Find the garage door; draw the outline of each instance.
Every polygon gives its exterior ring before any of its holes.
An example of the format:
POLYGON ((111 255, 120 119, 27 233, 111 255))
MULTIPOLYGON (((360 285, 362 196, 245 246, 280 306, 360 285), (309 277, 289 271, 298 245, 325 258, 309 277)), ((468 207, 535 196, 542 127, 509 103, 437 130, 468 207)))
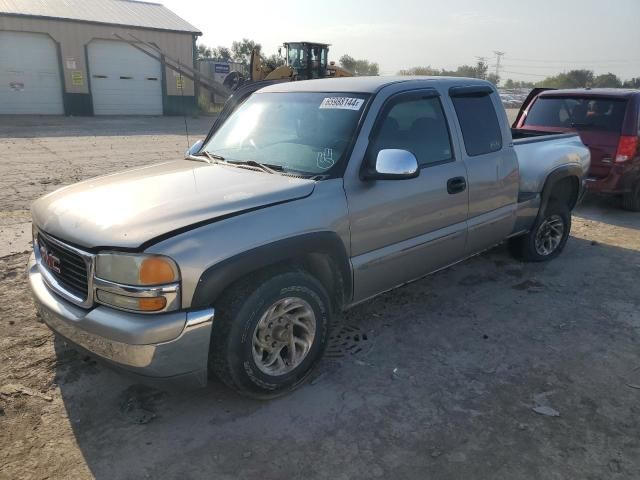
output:
POLYGON ((162 115, 162 105, 161 68, 159 62, 125 42, 94 40, 88 46, 89 67, 91 78, 91 90, 95 115, 162 115))
POLYGON ((53 40, 48 35, 17 32, 0 31, 0 114, 64 114, 62 89, 57 49, 53 40))

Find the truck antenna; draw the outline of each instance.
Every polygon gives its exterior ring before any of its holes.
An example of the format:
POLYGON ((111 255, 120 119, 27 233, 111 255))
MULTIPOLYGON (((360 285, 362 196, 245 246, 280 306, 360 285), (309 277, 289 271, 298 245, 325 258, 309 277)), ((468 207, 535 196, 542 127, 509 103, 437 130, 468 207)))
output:
POLYGON ((184 98, 184 78, 182 75, 182 66, 179 58, 178 60, 178 75, 179 73, 178 82, 178 87, 180 91, 181 96, 181 100, 186 137, 187 145, 187 150, 191 147, 190 143, 187 117, 186 106, 184 98))

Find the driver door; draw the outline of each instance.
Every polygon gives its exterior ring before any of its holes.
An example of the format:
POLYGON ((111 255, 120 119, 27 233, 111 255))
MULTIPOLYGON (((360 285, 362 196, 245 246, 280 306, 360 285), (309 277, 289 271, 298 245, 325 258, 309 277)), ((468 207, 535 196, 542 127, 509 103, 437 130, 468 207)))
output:
POLYGON ((383 107, 373 127, 365 160, 370 165, 381 149, 399 149, 411 151, 419 162, 420 172, 417 178, 398 180, 353 180, 345 182, 350 219, 352 264, 354 269, 354 301, 357 302, 446 266, 463 256, 466 241, 468 206, 467 176, 465 166, 455 149, 458 142, 452 141, 452 135, 438 91, 426 89, 400 93, 389 98, 383 107))

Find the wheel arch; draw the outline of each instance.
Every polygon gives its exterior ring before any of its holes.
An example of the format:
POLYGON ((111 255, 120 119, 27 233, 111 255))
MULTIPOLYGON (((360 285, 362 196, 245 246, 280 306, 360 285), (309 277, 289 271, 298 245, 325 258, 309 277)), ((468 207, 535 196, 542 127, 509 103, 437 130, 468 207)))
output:
POLYGON ((555 200, 565 202, 570 211, 574 209, 579 200, 581 191, 581 178, 583 173, 581 167, 577 165, 566 165, 551 172, 547 177, 542 190, 541 199, 540 213, 544 212, 548 204, 551 200, 555 200))
POLYGON ((349 302, 352 296, 352 271, 348 255, 343 242, 335 232, 323 231, 304 234, 275 241, 238 254, 208 268, 202 274, 195 289, 191 304, 191 308, 204 308, 212 306, 224 291, 243 278, 266 269, 280 266, 284 268, 299 268, 314 276, 326 289, 332 299, 336 302, 335 308, 340 309, 349 302))

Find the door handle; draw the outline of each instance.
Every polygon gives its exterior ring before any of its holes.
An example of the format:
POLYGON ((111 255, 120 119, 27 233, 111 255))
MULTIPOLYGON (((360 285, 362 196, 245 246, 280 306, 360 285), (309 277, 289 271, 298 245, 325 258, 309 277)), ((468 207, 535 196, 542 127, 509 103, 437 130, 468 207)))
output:
POLYGON ((466 190, 467 183, 465 177, 455 177, 447 180, 447 192, 450 194, 455 194, 460 193, 466 190))

